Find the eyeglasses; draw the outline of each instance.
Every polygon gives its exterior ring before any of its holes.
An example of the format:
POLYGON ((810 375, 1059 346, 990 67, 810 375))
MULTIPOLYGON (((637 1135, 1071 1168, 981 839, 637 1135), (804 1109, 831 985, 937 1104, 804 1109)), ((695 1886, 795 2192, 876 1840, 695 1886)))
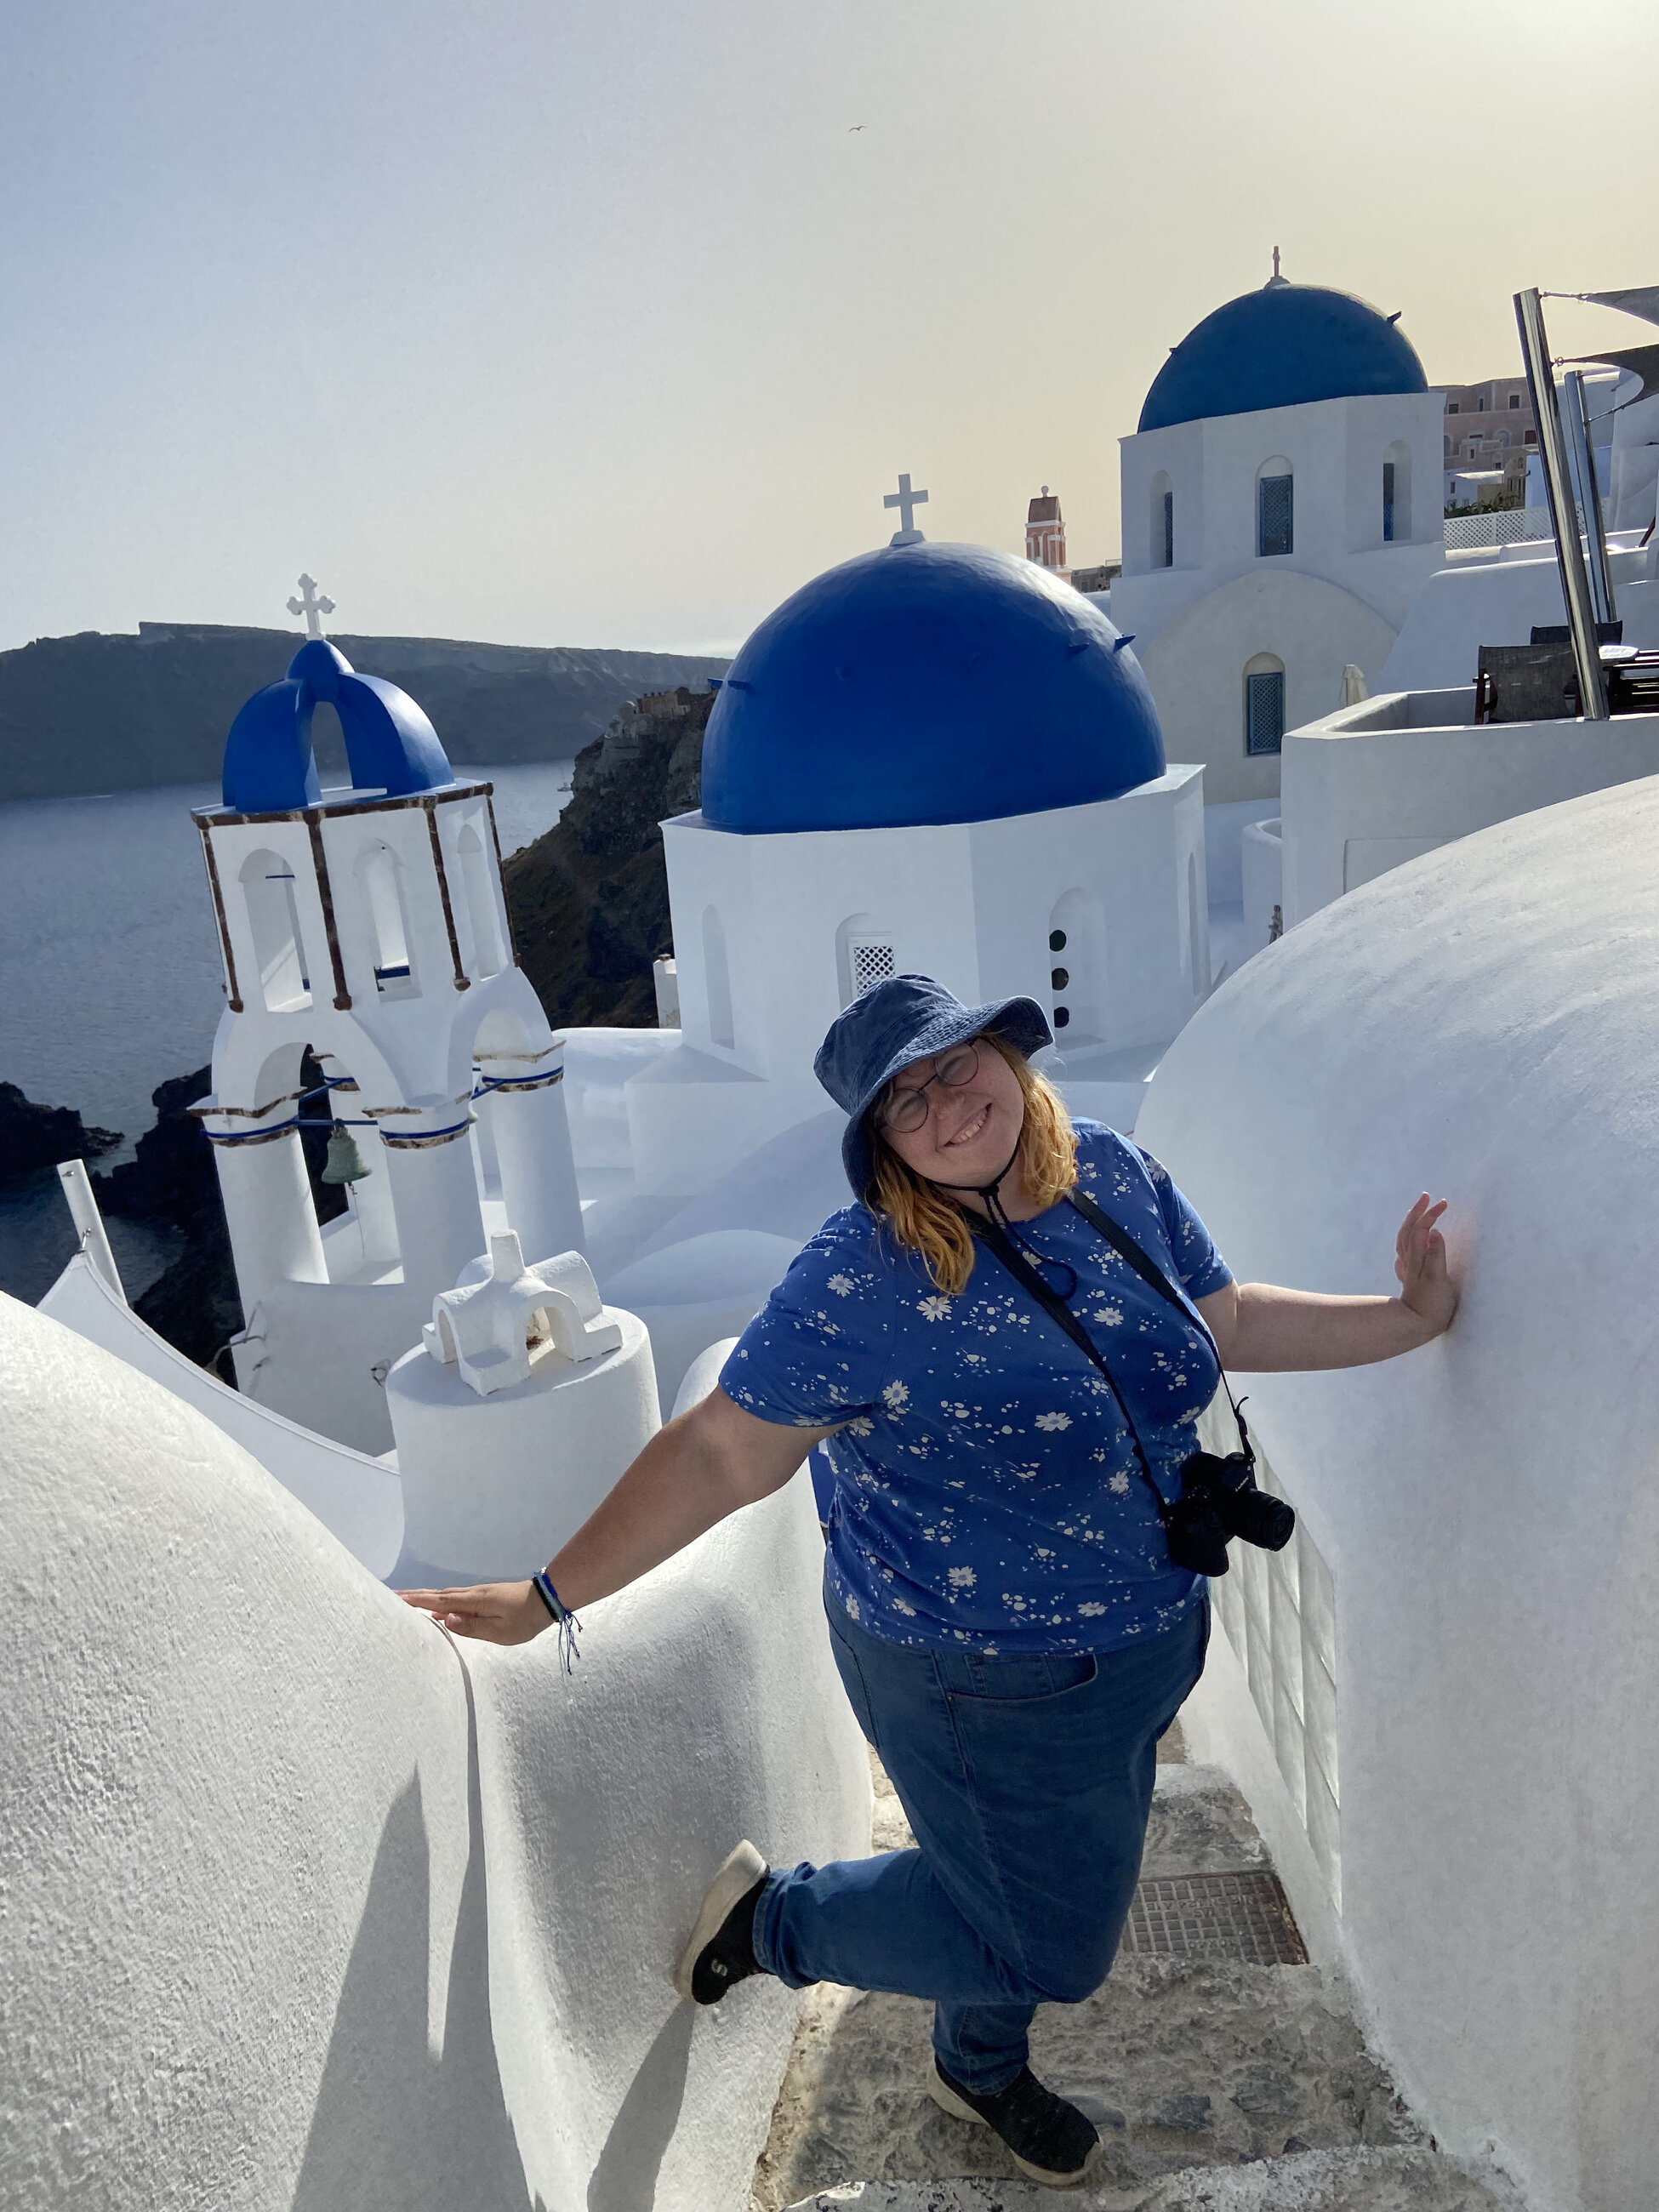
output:
POLYGON ((875 1114, 878 1127, 906 1134, 921 1129, 928 1116, 929 1104, 925 1094, 935 1082, 945 1088, 961 1088, 972 1080, 980 1062, 976 1045, 972 1042, 949 1051, 939 1060, 934 1073, 921 1085, 898 1091, 891 1091, 875 1114))

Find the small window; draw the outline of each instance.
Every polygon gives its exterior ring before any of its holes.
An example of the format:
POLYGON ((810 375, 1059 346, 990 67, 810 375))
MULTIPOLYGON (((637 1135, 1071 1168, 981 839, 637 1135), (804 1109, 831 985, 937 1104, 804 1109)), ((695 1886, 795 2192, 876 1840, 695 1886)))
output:
POLYGON ((1167 472, 1159 471, 1153 478, 1152 488, 1150 560, 1152 568, 1166 568, 1173 566, 1173 492, 1167 472))
POLYGON ((1261 476, 1258 483, 1258 554, 1261 556, 1288 555, 1293 550, 1293 477, 1288 473, 1261 476))
POLYGON ((1521 408, 1522 403, 1521 394, 1517 392, 1511 392, 1508 398, 1508 407, 1513 410, 1517 410, 1521 408))
POLYGON ((1051 931, 1048 940, 1050 951, 1059 952, 1065 949, 1067 942, 1067 933, 1062 929, 1056 928, 1051 931))
POLYGON ((1385 543, 1393 543, 1395 534, 1395 464, 1391 460, 1385 460, 1382 465, 1382 536, 1385 543))
POLYGON ((1456 415, 1460 413, 1460 403, 1454 401, 1449 402, 1445 411, 1449 415, 1456 415))
POLYGON ((1251 757, 1277 755, 1281 752, 1285 722, 1285 675, 1282 667, 1247 673, 1245 682, 1245 750, 1251 757))
POLYGON ((1537 442, 1537 433, 1535 428, 1529 427, 1525 429, 1524 437, 1526 445, 1534 447, 1537 442))

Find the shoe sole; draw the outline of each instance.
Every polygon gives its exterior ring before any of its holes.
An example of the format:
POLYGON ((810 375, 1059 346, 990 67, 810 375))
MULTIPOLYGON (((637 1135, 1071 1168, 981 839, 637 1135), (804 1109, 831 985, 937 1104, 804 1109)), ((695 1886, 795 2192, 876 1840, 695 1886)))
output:
MULTIPOLYGON (((1098 2164, 1103 2147, 1097 2139, 1081 2168, 1064 2173, 1045 2169, 1019 2156, 1006 2142, 1004 2146, 1023 2175, 1046 2187, 1058 2190, 1081 2186, 1098 2164)), ((927 2093, 938 2106, 950 2117, 981 2127, 990 2126, 985 2117, 956 2094, 941 2077, 935 2066, 930 2072, 927 2083, 927 2093)))
POLYGON ((736 1905, 768 1872, 768 1865, 752 1843, 744 1838, 732 1852, 716 1874, 705 1893, 693 1929, 673 1972, 673 1984, 682 1999, 692 1999, 691 1977, 697 1958, 716 1934, 736 1905))

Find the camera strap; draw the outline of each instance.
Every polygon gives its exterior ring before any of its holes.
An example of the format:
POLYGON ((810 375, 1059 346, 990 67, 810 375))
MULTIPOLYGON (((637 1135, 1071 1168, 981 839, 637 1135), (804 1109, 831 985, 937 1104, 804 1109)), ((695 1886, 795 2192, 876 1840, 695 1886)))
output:
POLYGON ((1139 1432, 1109 1367, 1074 1311, 1043 1279, 1000 1223, 969 1215, 971 1232, 988 1247, 1012 1276, 1081 1350, 1104 1378, 1131 1438, 1139 1468, 1152 1494, 1161 1520, 1167 1516, 1168 1504, 1158 1486, 1139 1432))
MULTIPOLYGON (((988 1247, 1008 1272, 1077 1346, 1105 1380, 1131 1439, 1139 1468, 1163 1520, 1170 1508, 1159 1490, 1136 1424, 1109 1364, 1073 1309, 1045 1281, 1000 1221, 968 1213, 970 1232, 988 1247)), ((1206 1322, 1179 1294, 1135 1241, 1089 1199, 1074 1192, 1067 1196, 1075 1211, 1111 1243, 1131 1267, 1190 1322, 1195 1322, 1210 1342, 1220 1369, 1219 1353, 1206 1322)), ((1254 1466, 1254 1453, 1245 1424, 1223 1370, 1222 1378, 1237 1422, 1247 1465, 1254 1466)))
POLYGON ((1253 1469, 1255 1458, 1247 1427, 1211 1329, 1194 1302, 1177 1289, 1134 1239, 1086 1194, 1075 1188, 1067 1194, 1067 1203, 1112 1245, 1138 1275, 1205 1334, 1215 1355, 1222 1384, 1232 1411, 1247 1464, 1253 1469))

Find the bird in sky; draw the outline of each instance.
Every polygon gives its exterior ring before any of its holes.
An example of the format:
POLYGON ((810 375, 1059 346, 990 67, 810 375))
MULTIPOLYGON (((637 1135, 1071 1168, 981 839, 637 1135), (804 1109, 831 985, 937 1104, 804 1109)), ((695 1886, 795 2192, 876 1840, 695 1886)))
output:
POLYGON ((854 132, 863 131, 866 127, 864 124, 848 127, 849 135, 854 132))

